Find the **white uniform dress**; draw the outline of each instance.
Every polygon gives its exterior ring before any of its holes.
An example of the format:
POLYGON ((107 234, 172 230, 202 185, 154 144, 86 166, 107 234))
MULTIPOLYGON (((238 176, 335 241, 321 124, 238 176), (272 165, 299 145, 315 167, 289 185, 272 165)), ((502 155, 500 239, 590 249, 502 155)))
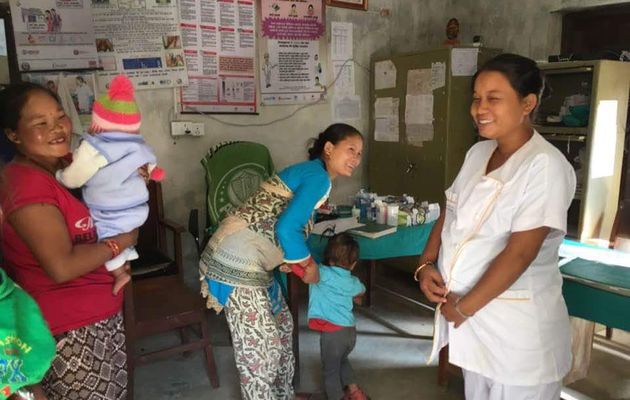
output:
POLYGON ((437 312, 432 359, 444 345, 449 344, 449 362, 501 385, 530 387, 559 382, 569 370, 571 365, 570 327, 567 309, 561 293, 562 281, 558 266, 558 250, 566 230, 567 211, 575 192, 575 175, 571 166, 562 154, 535 131, 533 136, 499 168, 485 175, 487 164, 497 145, 496 141, 490 140, 477 143, 468 152, 463 166, 453 184, 446 192, 446 213, 442 234, 438 266, 449 290, 463 296, 475 285, 497 255, 505 248, 512 233, 546 226, 551 228, 536 258, 511 287, 480 310, 457 329, 437 312))

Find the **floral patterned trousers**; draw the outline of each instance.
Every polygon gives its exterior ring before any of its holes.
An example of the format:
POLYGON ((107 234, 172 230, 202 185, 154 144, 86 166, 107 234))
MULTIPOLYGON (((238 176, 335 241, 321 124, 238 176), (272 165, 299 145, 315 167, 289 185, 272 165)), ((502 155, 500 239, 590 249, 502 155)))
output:
POLYGON ((283 299, 280 312, 276 315, 271 312, 272 308, 267 289, 261 288, 248 288, 236 287, 231 294, 224 308, 232 337, 236 365, 239 372, 242 398, 246 400, 292 400, 294 396, 292 381, 294 373, 295 361, 292 349, 292 337, 293 321, 286 303, 283 299))

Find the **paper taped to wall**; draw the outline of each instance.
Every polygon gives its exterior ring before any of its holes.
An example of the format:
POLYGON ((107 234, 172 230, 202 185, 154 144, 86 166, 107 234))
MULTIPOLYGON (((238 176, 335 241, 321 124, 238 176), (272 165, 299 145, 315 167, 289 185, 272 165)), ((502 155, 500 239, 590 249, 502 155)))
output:
POLYGON ((396 85, 396 78, 397 72, 396 68, 394 64, 391 60, 386 60, 384 61, 376 62, 374 66, 374 80, 375 78, 374 86, 375 90, 378 90, 390 88, 394 88, 396 85))
POLYGON ((444 62, 436 62, 431 64, 431 86, 432 90, 434 90, 445 86, 445 77, 446 73, 445 72, 446 68, 444 62))
POLYGON ((451 56, 451 72, 453 76, 473 76, 477 70, 478 52, 479 48, 453 48, 451 56))

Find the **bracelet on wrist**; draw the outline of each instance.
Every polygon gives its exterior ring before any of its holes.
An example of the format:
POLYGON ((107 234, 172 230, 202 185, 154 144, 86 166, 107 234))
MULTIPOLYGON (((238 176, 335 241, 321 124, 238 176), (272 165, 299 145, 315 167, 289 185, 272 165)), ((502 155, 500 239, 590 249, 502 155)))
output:
POLYGON ((434 267, 435 267, 435 265, 433 261, 427 261, 418 266, 415 271, 413 276, 415 281, 418 282, 419 280, 418 276, 421 270, 427 266, 430 265, 434 267))
POLYGON ((457 313, 462 317, 465 319, 467 319, 474 316, 474 314, 467 314, 460 310, 459 303, 462 298, 460 296, 455 303, 454 308, 457 313))
POLYGON ((112 253, 112 258, 114 258, 120 254, 120 247, 118 243, 114 240, 112 239, 106 239, 102 241, 102 242, 107 245, 112 253))

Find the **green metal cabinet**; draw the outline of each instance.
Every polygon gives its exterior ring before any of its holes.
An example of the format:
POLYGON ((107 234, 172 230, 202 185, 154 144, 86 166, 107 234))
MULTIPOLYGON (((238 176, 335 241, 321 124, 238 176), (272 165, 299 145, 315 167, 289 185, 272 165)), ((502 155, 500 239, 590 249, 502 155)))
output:
MULTIPOLYGON (((472 94, 471 85, 472 76, 451 76, 452 47, 412 54, 402 55, 386 58, 374 58, 371 62, 370 132, 368 146, 368 176, 369 190, 382 194, 400 195, 404 193, 412 195, 417 199, 443 203, 444 191, 454 180, 463 162, 466 152, 477 139, 477 137, 469 111, 472 94), (408 144, 405 127, 405 107, 408 71, 416 69, 430 69, 435 62, 445 63, 445 86, 433 90, 433 140, 424 142, 422 147, 408 144), (374 115, 374 104, 376 98, 394 97, 399 99, 399 129, 400 137, 398 142, 388 142, 376 141, 374 137, 375 120, 374 115), (396 85, 392 88, 375 90, 374 69, 375 62, 391 60, 396 68, 396 85)), ((478 65, 498 54, 499 50, 483 48, 479 48, 478 65)))

